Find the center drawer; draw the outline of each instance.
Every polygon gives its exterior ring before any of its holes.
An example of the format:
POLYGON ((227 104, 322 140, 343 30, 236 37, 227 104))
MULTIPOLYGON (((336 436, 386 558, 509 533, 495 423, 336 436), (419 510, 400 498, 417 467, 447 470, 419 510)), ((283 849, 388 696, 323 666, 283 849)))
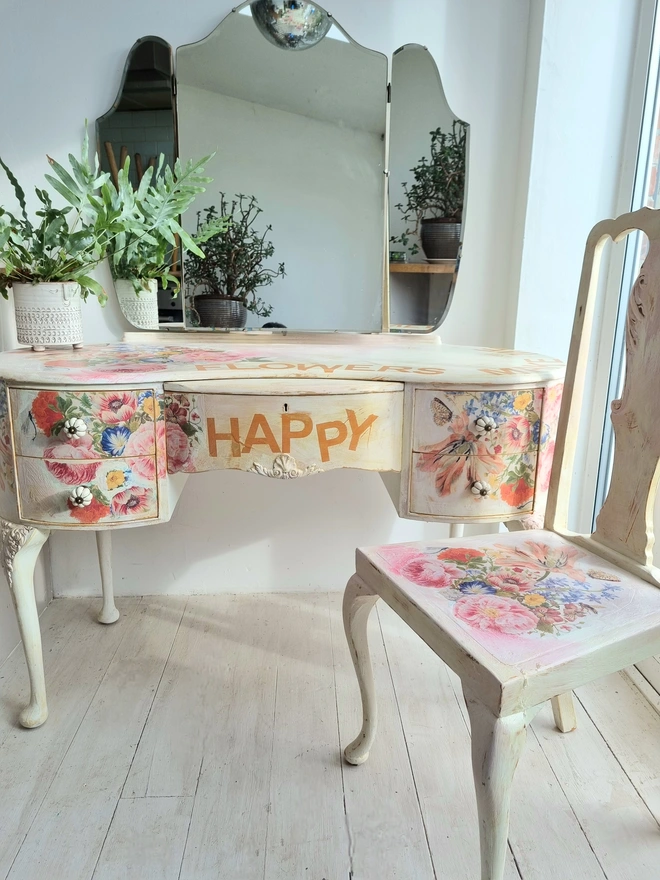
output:
POLYGON ((386 471, 400 470, 401 464, 403 402, 402 383, 331 380, 232 380, 171 383, 165 386, 165 411, 169 472, 197 472, 215 469, 236 469, 279 478, 295 477, 339 467, 386 471))

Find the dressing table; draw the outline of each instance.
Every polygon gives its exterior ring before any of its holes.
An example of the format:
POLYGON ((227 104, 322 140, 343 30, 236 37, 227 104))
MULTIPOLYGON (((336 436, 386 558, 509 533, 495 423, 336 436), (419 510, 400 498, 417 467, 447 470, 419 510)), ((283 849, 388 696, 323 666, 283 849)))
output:
MULTIPOLYGON (((424 46, 402 46, 393 59, 356 45, 335 22, 322 42, 300 54, 284 52, 261 38, 244 3, 201 43, 177 49, 176 76, 162 61, 163 40, 145 37, 131 51, 115 108, 98 121, 99 149, 117 132, 116 151, 148 155, 152 144, 169 138, 161 132, 145 146, 127 142, 129 106, 138 106, 141 138, 155 112, 163 130, 171 120, 171 150, 184 156, 215 151, 214 190, 258 193, 288 276, 267 289, 274 319, 289 328, 269 333, 256 326, 237 333, 204 331, 195 310, 195 291, 186 288, 174 309, 170 291, 161 291, 160 331, 128 333, 123 342, 35 352, 24 349, 0 354, 0 556, 14 599, 30 677, 31 698, 19 721, 26 727, 40 726, 47 718, 43 663, 33 578, 36 559, 51 530, 95 531, 103 585, 102 624, 118 620, 112 591, 111 531, 168 522, 189 477, 217 469, 242 470, 248 479, 301 479, 338 467, 379 471, 400 517, 453 524, 515 522, 534 527, 542 522, 562 386, 563 366, 558 360, 531 353, 442 344, 437 332, 454 294, 459 258, 425 260, 411 253, 405 273, 388 264, 388 233, 405 231, 397 206, 409 167, 428 149, 428 132, 454 122, 432 59, 424 46), (296 173, 273 173, 275 143, 280 156, 296 156, 296 173), (231 122, 233 148, 221 137, 222 123, 231 122), (154 56, 152 72, 144 60, 145 46, 154 56), (424 86, 425 101, 409 101, 424 86), (138 56, 141 76, 132 78, 138 56), (217 118, 219 131, 205 123, 217 118)), ((210 188, 196 205, 201 211, 218 198, 210 188)))

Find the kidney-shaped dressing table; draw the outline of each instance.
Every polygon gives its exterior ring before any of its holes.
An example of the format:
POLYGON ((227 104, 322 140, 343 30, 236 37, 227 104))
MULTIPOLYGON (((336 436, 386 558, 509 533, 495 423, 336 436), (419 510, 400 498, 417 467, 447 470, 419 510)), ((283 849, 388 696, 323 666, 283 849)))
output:
POLYGON ((134 188, 161 153, 169 163, 208 156, 205 173, 213 179, 181 221, 193 233, 197 216, 235 211, 228 231, 241 227, 241 206, 249 205, 254 225, 238 244, 207 240, 201 274, 176 246, 169 255, 172 277, 182 278, 182 296, 162 288, 157 303, 125 283, 115 291, 125 317, 138 329, 161 332, 128 334, 125 342, 79 350, 15 351, 0 356, 0 520, 3 564, 13 593, 30 676, 31 700, 20 721, 29 728, 42 724, 47 714, 40 636, 33 586, 34 564, 50 530, 96 531, 104 599, 99 621, 112 624, 118 615, 112 598, 111 531, 169 521, 188 476, 216 469, 245 470, 247 479, 298 479, 338 467, 379 471, 400 517, 449 523, 518 521, 536 525, 543 514, 561 392, 562 364, 550 358, 512 351, 443 345, 434 333, 447 315, 456 287, 466 215, 469 126, 449 108, 434 60, 424 46, 408 43, 390 57, 359 45, 317 4, 260 0, 239 5, 202 41, 173 49, 159 37, 140 38, 130 51, 114 107, 97 121, 98 150, 103 169, 117 181, 117 164, 127 158, 134 188), (215 332, 229 312, 241 317, 247 332, 215 332), (247 252, 247 274, 225 255, 247 252), (265 317, 286 331, 265 332, 265 317))
POLYGON ((51 529, 97 530, 104 594, 101 623, 117 620, 112 591, 109 537, 112 529, 145 526, 169 520, 188 476, 214 469, 235 468, 254 478, 294 479, 340 467, 380 471, 400 517, 456 523, 537 519, 542 514, 553 450, 563 368, 555 359, 520 352, 442 345, 436 337, 370 336, 320 336, 314 341, 247 337, 209 343, 181 342, 134 342, 38 353, 20 349, 0 356, 0 500, 3 566, 13 593, 30 676, 31 701, 20 717, 23 726, 39 726, 47 717, 42 655, 33 583, 34 562, 51 529))

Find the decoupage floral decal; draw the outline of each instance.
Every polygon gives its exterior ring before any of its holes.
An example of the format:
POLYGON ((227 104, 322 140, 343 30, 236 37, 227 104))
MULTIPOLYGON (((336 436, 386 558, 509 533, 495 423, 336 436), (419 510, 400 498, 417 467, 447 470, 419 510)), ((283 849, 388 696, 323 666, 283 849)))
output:
POLYGON ((0 491, 13 491, 15 487, 12 458, 12 452, 6 384, 0 380, 0 491))
POLYGON ((199 443, 202 430, 202 418, 196 406, 195 395, 177 394, 166 395, 164 399, 165 415, 168 470, 173 473, 195 470, 192 457, 193 445, 199 443))
POLYGON ((141 486, 141 482, 154 484, 156 477, 156 441, 165 431, 160 402, 152 390, 86 393, 42 391, 35 395, 29 410, 29 417, 35 436, 40 433, 47 438, 43 456, 48 471, 59 483, 73 488, 68 501, 70 515, 82 523, 91 524, 108 518, 135 517, 154 514, 157 498, 153 485, 141 486), (75 502, 75 491, 82 488, 88 489, 92 497, 84 505, 75 502), (116 459, 116 465, 107 459, 116 459))
POLYGON ((417 585, 441 591, 442 597, 451 601, 455 617, 472 628, 488 632, 515 635, 561 636, 580 627, 589 616, 598 614, 599 610, 621 592, 620 578, 614 573, 586 567, 584 563, 587 554, 567 543, 556 546, 540 541, 525 540, 511 545, 497 544, 484 548, 453 547, 421 549, 405 545, 383 548, 379 551, 387 560, 390 570, 417 585))
MULTIPOLYGON (((536 467, 535 452, 539 445, 541 425, 539 410, 538 392, 523 390, 478 392, 464 401, 465 392, 444 392, 447 403, 444 407, 451 415, 446 416, 448 435, 438 443, 421 447, 417 461, 417 470, 433 473, 436 492, 442 497, 448 495, 462 484, 467 490, 477 482, 489 485, 492 481, 497 485, 500 498, 512 509, 521 509, 529 505, 533 499, 536 467)), ((438 425, 437 407, 440 401, 434 400, 432 404, 432 415, 438 425)))

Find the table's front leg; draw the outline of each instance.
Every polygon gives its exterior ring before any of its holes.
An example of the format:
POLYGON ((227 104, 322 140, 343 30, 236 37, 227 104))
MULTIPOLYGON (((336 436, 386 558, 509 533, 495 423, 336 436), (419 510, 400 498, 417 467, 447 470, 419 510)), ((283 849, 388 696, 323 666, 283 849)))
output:
POLYGON ((103 604, 97 619, 101 624, 111 624, 117 621, 120 615, 115 605, 114 594, 111 553, 112 543, 110 530, 96 531, 96 538, 102 586, 103 604))
POLYGON ((30 728, 37 727, 44 723, 48 715, 40 628, 34 588, 34 570, 39 553, 50 533, 46 530, 16 524, 0 519, 1 559, 13 599, 27 663, 30 686, 30 704, 20 713, 19 720, 23 727, 30 728))

